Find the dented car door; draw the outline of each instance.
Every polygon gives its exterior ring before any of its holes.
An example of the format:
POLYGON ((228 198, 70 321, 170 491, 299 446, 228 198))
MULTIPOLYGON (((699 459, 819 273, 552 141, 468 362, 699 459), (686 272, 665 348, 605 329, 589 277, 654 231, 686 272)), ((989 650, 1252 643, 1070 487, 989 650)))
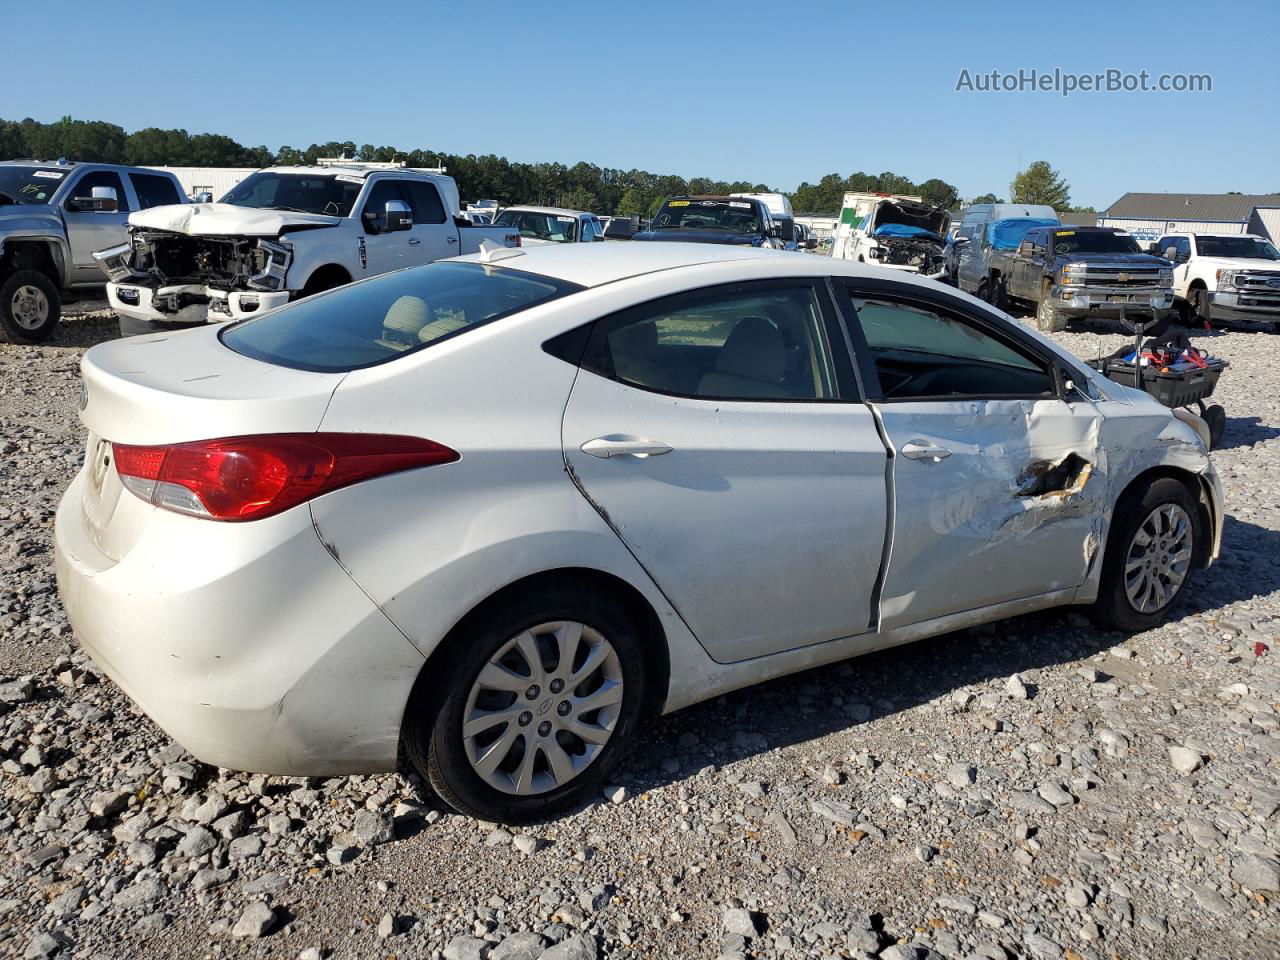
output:
POLYGON ((990 605, 1079 587, 1084 581, 1100 536, 1105 490, 1097 465, 1100 416, 1086 397, 1062 399, 1051 361, 984 319, 939 304, 871 291, 850 290, 850 331, 868 393, 891 450, 892 537, 880 593, 881 631, 990 605))

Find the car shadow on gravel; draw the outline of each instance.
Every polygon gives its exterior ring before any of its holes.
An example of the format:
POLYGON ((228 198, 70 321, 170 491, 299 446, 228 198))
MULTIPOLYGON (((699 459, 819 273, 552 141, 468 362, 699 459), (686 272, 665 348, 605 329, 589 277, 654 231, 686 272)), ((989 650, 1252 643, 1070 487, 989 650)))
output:
POLYGON ((1280 428, 1266 425, 1259 416, 1228 417, 1222 439, 1214 448, 1215 451, 1250 446, 1280 437, 1280 428))

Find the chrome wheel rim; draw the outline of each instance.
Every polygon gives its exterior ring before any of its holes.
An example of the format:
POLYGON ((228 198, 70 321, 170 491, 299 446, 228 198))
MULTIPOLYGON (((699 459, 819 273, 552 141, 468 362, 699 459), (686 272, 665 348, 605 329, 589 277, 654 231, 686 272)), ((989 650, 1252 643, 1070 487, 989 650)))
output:
POLYGON ((562 787, 580 775, 599 755, 613 734, 623 702, 623 674, 618 654, 607 638, 592 628, 576 621, 548 622, 524 631, 503 644, 474 678, 463 715, 462 732, 466 755, 474 771, 486 784, 508 795, 538 795, 562 787))
POLYGON ((1161 610, 1174 600, 1187 576, 1192 558, 1193 534, 1191 519, 1181 506, 1172 503, 1162 505, 1152 510, 1135 532, 1126 554, 1124 577, 1125 593, 1132 607, 1140 613, 1148 614, 1161 610))
POLYGON ((18 286, 11 297, 11 314, 17 324, 25 329, 36 329, 46 321, 49 315, 49 301, 45 294, 37 287, 30 285, 18 286))

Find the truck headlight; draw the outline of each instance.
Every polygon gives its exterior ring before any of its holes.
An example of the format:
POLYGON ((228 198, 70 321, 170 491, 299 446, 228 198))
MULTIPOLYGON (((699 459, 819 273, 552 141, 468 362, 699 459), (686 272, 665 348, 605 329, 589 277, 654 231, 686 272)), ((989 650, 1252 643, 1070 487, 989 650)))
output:
POLYGON ((285 289, 286 276, 292 257, 292 245, 285 243, 280 243, 264 239, 259 239, 254 254, 256 272, 246 280, 246 286, 255 289, 269 291, 279 291, 285 289))
POLYGON ((1173 279, 1173 268, 1161 268, 1159 272, 1159 278, 1161 282, 1171 284, 1173 279))
POLYGON ((125 280, 137 274, 132 267, 133 255, 133 246, 131 242, 126 242, 110 248, 95 252, 91 255, 99 267, 112 282, 119 282, 125 280))
POLYGON ((1086 264, 1074 263, 1065 265, 1062 269, 1062 278, 1064 283, 1081 283, 1085 281, 1086 264))
POLYGON ((1230 270, 1220 269, 1216 271, 1216 279, 1218 289, 1235 289, 1235 274, 1230 270))

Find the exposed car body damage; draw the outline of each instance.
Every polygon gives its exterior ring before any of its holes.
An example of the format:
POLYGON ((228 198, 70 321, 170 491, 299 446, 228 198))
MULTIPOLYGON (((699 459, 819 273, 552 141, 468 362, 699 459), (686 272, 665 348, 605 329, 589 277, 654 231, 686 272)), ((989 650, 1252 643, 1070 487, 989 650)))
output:
POLYGON ((951 217, 947 211, 929 204, 906 200, 886 200, 879 204, 871 217, 866 246, 866 260, 885 266, 913 271, 928 277, 939 277, 945 270, 946 238, 951 217))

